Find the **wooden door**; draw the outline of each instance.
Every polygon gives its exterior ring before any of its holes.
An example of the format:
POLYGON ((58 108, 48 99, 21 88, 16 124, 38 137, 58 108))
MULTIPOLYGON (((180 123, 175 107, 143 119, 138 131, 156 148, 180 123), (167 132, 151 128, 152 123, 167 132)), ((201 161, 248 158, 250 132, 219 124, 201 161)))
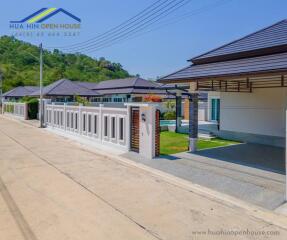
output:
POLYGON ((132 108, 131 111, 131 146, 131 150, 137 152, 139 152, 139 137, 140 125, 140 121, 139 116, 140 118, 139 108, 132 108))

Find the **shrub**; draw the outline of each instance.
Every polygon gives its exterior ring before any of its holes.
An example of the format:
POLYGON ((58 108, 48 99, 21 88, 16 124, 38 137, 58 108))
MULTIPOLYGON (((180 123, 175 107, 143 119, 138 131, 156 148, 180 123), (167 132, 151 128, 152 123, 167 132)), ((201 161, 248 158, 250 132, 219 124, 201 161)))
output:
POLYGON ((176 104, 174 100, 169 100, 165 102, 164 103, 164 104, 168 112, 170 112, 175 111, 176 107, 176 104))
POLYGON ((176 112, 174 111, 167 111, 169 112, 165 112, 164 115, 164 120, 175 120, 176 118, 176 112))
POLYGON ((39 108, 39 103, 38 99, 34 98, 31 98, 31 99, 27 101, 28 109, 28 118, 31 119, 37 119, 38 112, 39 108))
POLYGON ((74 96, 75 99, 77 103, 82 104, 84 105, 82 106, 90 106, 91 105, 89 101, 87 99, 80 96, 74 96))

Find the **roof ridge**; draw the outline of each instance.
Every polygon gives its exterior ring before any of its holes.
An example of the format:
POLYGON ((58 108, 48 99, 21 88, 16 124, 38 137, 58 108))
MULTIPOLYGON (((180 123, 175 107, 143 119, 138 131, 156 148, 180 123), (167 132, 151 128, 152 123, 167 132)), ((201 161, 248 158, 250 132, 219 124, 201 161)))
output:
POLYGON ((61 79, 53 83, 56 83, 54 87, 49 90, 49 92, 53 91, 56 87, 60 86, 63 82, 68 81, 72 82, 70 81, 72 80, 66 79, 61 79))
POLYGON ((135 81, 134 82, 133 87, 135 87, 138 80, 142 78, 138 77, 135 77, 135 81))
POLYGON ((287 19, 283 19, 283 20, 277 22, 271 25, 254 32, 246 35, 243 37, 237 39, 226 44, 222 45, 219 47, 213 49, 197 56, 190 59, 187 61, 191 61, 196 60, 202 57, 203 56, 215 51, 219 50, 220 49, 228 46, 229 45, 233 44, 246 38, 256 34, 260 32, 264 31, 281 23, 287 21, 287 19))

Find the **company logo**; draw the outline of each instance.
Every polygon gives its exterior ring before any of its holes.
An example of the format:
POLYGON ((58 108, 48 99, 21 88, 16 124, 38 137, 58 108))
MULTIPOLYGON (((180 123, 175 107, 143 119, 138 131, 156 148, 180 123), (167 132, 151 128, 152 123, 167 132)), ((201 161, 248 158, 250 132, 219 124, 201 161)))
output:
POLYGON ((78 17, 62 8, 43 8, 20 20, 16 21, 9 21, 9 28, 13 31, 12 35, 19 36, 62 36, 79 36, 79 31, 81 27, 81 19, 78 17), (54 16, 59 14, 67 16, 73 22, 65 20, 57 20, 56 24, 51 22, 54 16))
POLYGON ((24 23, 26 22, 31 24, 34 23, 41 23, 47 20, 55 15, 59 13, 63 13, 70 17, 78 22, 81 22, 81 19, 79 18, 67 11, 62 8, 43 8, 38 11, 21 20, 22 21, 10 21, 10 23, 24 23))

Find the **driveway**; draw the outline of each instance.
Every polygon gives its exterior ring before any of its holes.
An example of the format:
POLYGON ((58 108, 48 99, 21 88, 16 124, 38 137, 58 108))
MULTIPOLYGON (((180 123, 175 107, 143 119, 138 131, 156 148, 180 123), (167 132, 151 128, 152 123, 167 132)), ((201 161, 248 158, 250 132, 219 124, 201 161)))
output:
POLYGON ((254 144, 242 144, 238 145, 199 151, 194 154, 188 152, 180 153, 169 156, 163 156, 154 160, 150 160, 138 157, 136 154, 130 153, 124 155, 133 160, 174 175, 198 184, 215 190, 235 197, 242 200, 255 204, 268 209, 274 209, 281 205, 284 201, 285 187, 284 162, 284 149, 262 145, 254 144))
MULTIPOLYGON (((282 216, 259 210, 264 218, 255 217, 255 212, 237 207, 230 203, 195 191, 177 183, 171 179, 168 181, 164 178, 130 164, 121 162, 113 157, 107 157, 88 150, 70 140, 31 126, 4 119, 0 116, 0 233, 1 239, 10 240, 63 240, 67 239, 74 240, 114 239, 118 240, 151 239, 170 240, 177 239, 189 240, 204 234, 204 239, 230 239, 230 235, 223 235, 220 231, 263 231, 267 234, 264 239, 285 239, 287 232, 287 218, 282 216), (274 220, 281 222, 277 226, 274 220)), ((241 239, 255 239, 255 237, 247 234, 240 234, 235 237, 241 239)))
POLYGON ((285 174, 285 149, 283 148, 270 146, 266 145, 246 143, 247 144, 242 144, 220 148, 217 148, 199 151, 195 155, 203 156, 217 160, 233 163, 274 172, 282 174, 285 174))

